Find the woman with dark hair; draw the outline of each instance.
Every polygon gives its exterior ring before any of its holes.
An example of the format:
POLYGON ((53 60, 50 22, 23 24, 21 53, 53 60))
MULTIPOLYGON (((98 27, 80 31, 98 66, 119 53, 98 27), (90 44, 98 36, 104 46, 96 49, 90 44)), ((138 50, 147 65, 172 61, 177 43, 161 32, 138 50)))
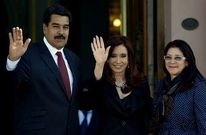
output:
POLYGON ((159 129, 158 134, 163 135, 201 135, 206 134, 206 104, 205 106, 206 100, 206 81, 199 71, 196 65, 195 57, 191 48, 185 41, 181 40, 175 40, 170 42, 169 42, 165 48, 164 53, 164 67, 165 77, 158 83, 155 96, 154 103, 154 120, 158 120, 159 124, 159 129))
POLYGON ((146 135, 148 122, 151 115, 152 102, 152 98, 150 96, 150 92, 149 87, 147 82, 142 74, 138 72, 136 65, 134 50, 130 42, 127 37, 123 36, 115 36, 111 37, 105 45, 102 37, 95 36, 91 44, 91 48, 96 62, 94 72, 94 77, 93 81, 90 86, 89 90, 96 94, 95 95, 96 100, 94 102, 99 106, 99 110, 102 120, 102 124, 100 134, 105 135, 146 135))

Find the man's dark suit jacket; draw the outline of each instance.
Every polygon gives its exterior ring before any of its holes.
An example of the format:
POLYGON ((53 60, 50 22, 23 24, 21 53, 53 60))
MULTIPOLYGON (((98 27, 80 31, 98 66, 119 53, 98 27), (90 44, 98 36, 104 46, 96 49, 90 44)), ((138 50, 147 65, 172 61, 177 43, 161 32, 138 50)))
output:
POLYGON ((100 135, 100 131, 101 123, 99 113, 97 110, 93 110, 93 112, 91 120, 88 127, 85 135, 100 135))
POLYGON ((80 104, 78 104, 80 109, 85 110, 92 110, 92 115, 91 120, 88 127, 87 126, 87 130, 85 134, 86 135, 99 135, 101 134, 101 130, 100 132, 102 121, 100 115, 99 108, 101 108, 99 105, 98 107, 95 101, 97 101, 96 98, 96 96, 92 93, 91 92, 89 89, 90 82, 88 80, 84 80, 82 83, 82 88, 79 92, 78 97, 79 95, 78 103, 80 104))
POLYGON ((77 56, 66 48, 64 48, 64 53, 72 72, 74 82, 73 85, 72 97, 70 101, 68 100, 66 95, 64 86, 57 66, 52 56, 43 41, 42 42, 29 45, 28 49, 18 64, 17 68, 12 73, 15 84, 18 87, 15 91, 14 129, 15 135, 76 135, 79 129, 78 122, 78 118, 77 109, 76 105, 77 88, 79 81, 79 60, 77 56))

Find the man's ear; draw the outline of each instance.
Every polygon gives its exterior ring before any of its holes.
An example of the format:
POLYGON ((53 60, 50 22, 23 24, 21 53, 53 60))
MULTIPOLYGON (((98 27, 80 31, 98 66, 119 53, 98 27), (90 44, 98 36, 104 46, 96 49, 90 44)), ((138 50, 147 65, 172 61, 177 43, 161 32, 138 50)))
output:
POLYGON ((45 34, 47 27, 47 25, 43 23, 43 33, 45 34))

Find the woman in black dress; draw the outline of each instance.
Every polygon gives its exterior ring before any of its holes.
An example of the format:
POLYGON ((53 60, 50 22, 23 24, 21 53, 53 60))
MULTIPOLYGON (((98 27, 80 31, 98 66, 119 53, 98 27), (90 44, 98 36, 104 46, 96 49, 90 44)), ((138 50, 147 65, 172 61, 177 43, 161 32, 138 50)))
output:
POLYGON ((95 64, 93 81, 90 82, 91 84, 89 88, 90 92, 94 94, 95 101, 94 101, 96 105, 99 109, 100 115, 102 119, 101 134, 106 135, 146 135, 148 130, 147 126, 151 115, 152 99, 150 96, 150 92, 148 84, 144 76, 137 69, 135 58, 134 50, 132 46, 127 37, 123 36, 115 36, 111 37, 105 45, 102 37, 95 36, 91 44, 91 48, 96 62, 95 64))

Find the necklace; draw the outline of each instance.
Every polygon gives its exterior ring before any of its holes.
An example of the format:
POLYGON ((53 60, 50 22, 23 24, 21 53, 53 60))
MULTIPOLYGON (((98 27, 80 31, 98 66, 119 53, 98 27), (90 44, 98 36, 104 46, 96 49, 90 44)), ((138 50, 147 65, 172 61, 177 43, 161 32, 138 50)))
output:
POLYGON ((127 94, 127 93, 131 92, 130 86, 129 88, 127 84, 125 83, 127 82, 117 82, 116 80, 115 85, 115 87, 119 89, 120 89, 123 94, 127 94))
POLYGON ((122 89, 126 87, 126 82, 115 82, 115 87, 122 89))

